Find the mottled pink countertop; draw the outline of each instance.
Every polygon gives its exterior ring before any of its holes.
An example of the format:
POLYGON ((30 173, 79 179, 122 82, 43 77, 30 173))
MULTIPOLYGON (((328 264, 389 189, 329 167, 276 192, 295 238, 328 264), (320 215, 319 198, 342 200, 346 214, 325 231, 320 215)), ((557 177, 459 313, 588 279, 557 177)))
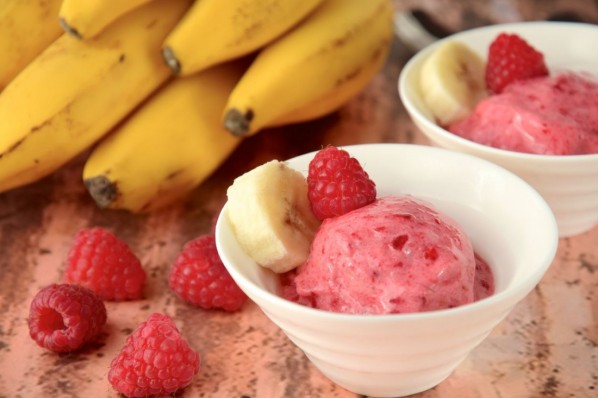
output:
MULTIPOLYGON (((377 76, 364 93, 335 114, 311 123, 263 132, 245 141, 221 168, 185 201, 158 213, 136 216, 121 212, 100 210, 92 203, 80 181, 82 158, 38 183, 0 195, 0 387, 0 398, 59 397, 119 397, 106 380, 109 363, 131 331, 152 312, 163 312, 173 317, 182 332, 202 357, 202 368, 190 387, 179 393, 179 397, 270 398, 358 398, 326 379, 286 337, 249 301, 239 313, 209 312, 184 304, 167 288, 166 275, 173 260, 185 241, 210 230, 213 216, 224 202, 226 188, 237 175, 272 158, 284 159, 331 144, 338 146, 370 142, 406 142, 424 144, 428 143, 410 121, 397 96, 396 82, 402 66, 409 55, 397 41, 394 46, 385 69, 377 76), (105 331, 98 342, 81 352, 59 355, 40 348, 29 338, 26 321, 29 303, 40 287, 62 279, 65 257, 73 236, 81 227, 93 225, 108 227, 123 238, 140 257, 149 276, 145 300, 125 303, 107 303, 109 318, 105 331)), ((561 240, 555 261, 539 285, 458 368, 445 382, 432 390, 416 395, 422 398, 473 398, 598 397, 598 227, 580 236, 561 240)), ((452 28, 505 20, 547 18, 550 12, 569 9, 598 22, 598 6, 595 1, 567 1, 546 2, 500 1, 394 1, 396 9, 415 5, 443 16, 447 27, 452 28)))

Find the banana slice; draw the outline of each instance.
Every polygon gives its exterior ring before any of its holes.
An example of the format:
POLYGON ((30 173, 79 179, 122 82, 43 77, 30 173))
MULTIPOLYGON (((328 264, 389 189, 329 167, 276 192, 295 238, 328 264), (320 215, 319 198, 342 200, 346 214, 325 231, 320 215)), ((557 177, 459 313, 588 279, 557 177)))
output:
POLYGON ((452 40, 446 40, 440 44, 436 50, 425 60, 422 66, 419 82, 423 100, 437 120, 439 124, 446 126, 467 116, 481 99, 487 96, 484 77, 485 71, 485 62, 479 55, 466 45, 460 42, 452 40))
POLYGON ((306 178, 299 172, 291 168, 281 161, 273 160, 255 168, 235 179, 227 191, 227 217, 236 238, 243 250, 257 263, 278 273, 286 272, 301 264, 307 259, 311 242, 320 223, 313 214, 308 200, 306 178))

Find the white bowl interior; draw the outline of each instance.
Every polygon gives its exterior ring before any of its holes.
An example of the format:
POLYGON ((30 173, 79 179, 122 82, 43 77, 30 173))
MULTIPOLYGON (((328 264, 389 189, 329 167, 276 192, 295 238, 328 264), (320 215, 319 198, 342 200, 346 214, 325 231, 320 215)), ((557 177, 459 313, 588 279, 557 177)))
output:
MULTIPOLYGON (((561 237, 572 236, 586 231, 598 223, 598 154, 569 156, 555 156, 524 154, 485 146, 460 137, 449 132, 438 126, 422 99, 419 88, 420 68, 425 60, 441 42, 437 42, 420 51, 404 66, 399 79, 399 94, 402 101, 417 127, 427 136, 434 145, 479 156, 498 164, 514 172, 531 184, 543 195, 556 215, 561 237)), ((444 40, 458 40, 468 45, 485 58, 489 44, 501 32, 517 33, 538 49, 543 52, 549 69, 554 72, 564 69, 589 72, 598 77, 598 51, 587 51, 598 43, 598 26, 587 24, 539 21, 488 26, 458 33, 444 40)))
MULTIPOLYGON (((278 277, 255 263, 239 248, 226 220, 226 205, 219 217, 216 228, 216 243, 223 262, 237 283, 313 362, 330 379, 356 393, 377 396, 401 396, 415 393, 432 387, 448 376, 461 361, 539 281, 553 259, 558 241, 556 222, 548 206, 537 192, 517 176, 491 163, 475 157, 434 147, 403 144, 368 144, 344 147, 350 154, 358 159, 376 183, 379 196, 394 194, 409 194, 428 201, 457 220, 472 239, 475 250, 491 264, 496 280, 496 294, 484 300, 454 309, 415 314, 368 316, 337 314, 305 307, 278 297, 278 277)), ((313 153, 288 160, 289 165, 306 174, 313 153)))

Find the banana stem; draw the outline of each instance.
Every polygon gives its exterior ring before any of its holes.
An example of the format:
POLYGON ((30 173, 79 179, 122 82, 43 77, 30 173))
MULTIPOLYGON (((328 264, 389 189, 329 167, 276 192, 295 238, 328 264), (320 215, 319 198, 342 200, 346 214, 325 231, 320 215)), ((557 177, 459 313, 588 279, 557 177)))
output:
POLYGON ((116 184, 103 175, 97 176, 85 179, 84 183, 88 191, 93 199, 100 208, 107 208, 111 203, 115 201, 118 195, 118 189, 116 184))
POLYGON ((77 39, 82 40, 83 38, 79 32, 74 28, 63 18, 59 18, 59 23, 61 28, 68 34, 76 38, 77 39))
POLYGON ((181 70, 180 62, 178 60, 173 50, 169 47, 166 47, 162 49, 162 56, 166 64, 172 71, 175 75, 176 75, 180 74, 181 70))
POLYGON ((224 121, 224 128, 234 135, 239 137, 247 135, 249 131, 250 127, 250 123, 253 118, 253 111, 249 110, 244 114, 237 109, 234 108, 229 110, 226 114, 224 121))

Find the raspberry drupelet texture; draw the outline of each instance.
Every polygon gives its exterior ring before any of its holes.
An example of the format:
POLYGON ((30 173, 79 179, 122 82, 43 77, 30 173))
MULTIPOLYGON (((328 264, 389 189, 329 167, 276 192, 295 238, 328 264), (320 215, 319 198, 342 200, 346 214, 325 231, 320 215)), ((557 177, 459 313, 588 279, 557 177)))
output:
POLYGON ((200 355, 192 349, 182 336, 171 318, 163 314, 153 313, 144 322, 139 325, 127 339, 119 354, 112 360, 108 374, 108 380, 115 390, 128 397, 143 397, 161 394, 171 394, 188 386, 200 368, 200 355))
POLYGON ((31 302, 28 323, 30 336, 40 346, 55 352, 66 352, 75 351, 94 339, 102 330, 107 320, 106 308, 102 299, 91 290, 81 286, 66 284, 53 284, 40 290, 31 302))
POLYGON ((376 198, 376 190, 375 183, 371 180, 358 161, 352 157, 344 150, 331 146, 323 149, 316 153, 309 165, 307 181, 308 185, 308 196, 313 212, 318 219, 322 220, 326 218, 339 216, 373 202, 376 198))
POLYGON ((89 288, 95 292, 104 300, 113 301, 133 300, 142 298, 146 274, 139 260, 126 243, 109 231, 100 227, 81 229, 76 236, 67 257, 65 275, 65 282, 79 284, 89 288))
POLYGON ((205 309, 221 309, 232 312, 239 310, 247 300, 247 296, 236 284, 226 269, 220 258, 216 248, 214 237, 210 235, 203 235, 186 243, 181 252, 173 264, 169 277, 169 286, 180 298, 187 302, 205 309))
POLYGON ((539 52, 531 46, 523 39, 516 34, 500 33, 491 44, 488 51, 488 58, 486 66, 486 84, 491 93, 497 94, 502 92, 506 86, 515 81, 536 77, 547 76, 549 72, 545 63, 543 54, 539 52))

